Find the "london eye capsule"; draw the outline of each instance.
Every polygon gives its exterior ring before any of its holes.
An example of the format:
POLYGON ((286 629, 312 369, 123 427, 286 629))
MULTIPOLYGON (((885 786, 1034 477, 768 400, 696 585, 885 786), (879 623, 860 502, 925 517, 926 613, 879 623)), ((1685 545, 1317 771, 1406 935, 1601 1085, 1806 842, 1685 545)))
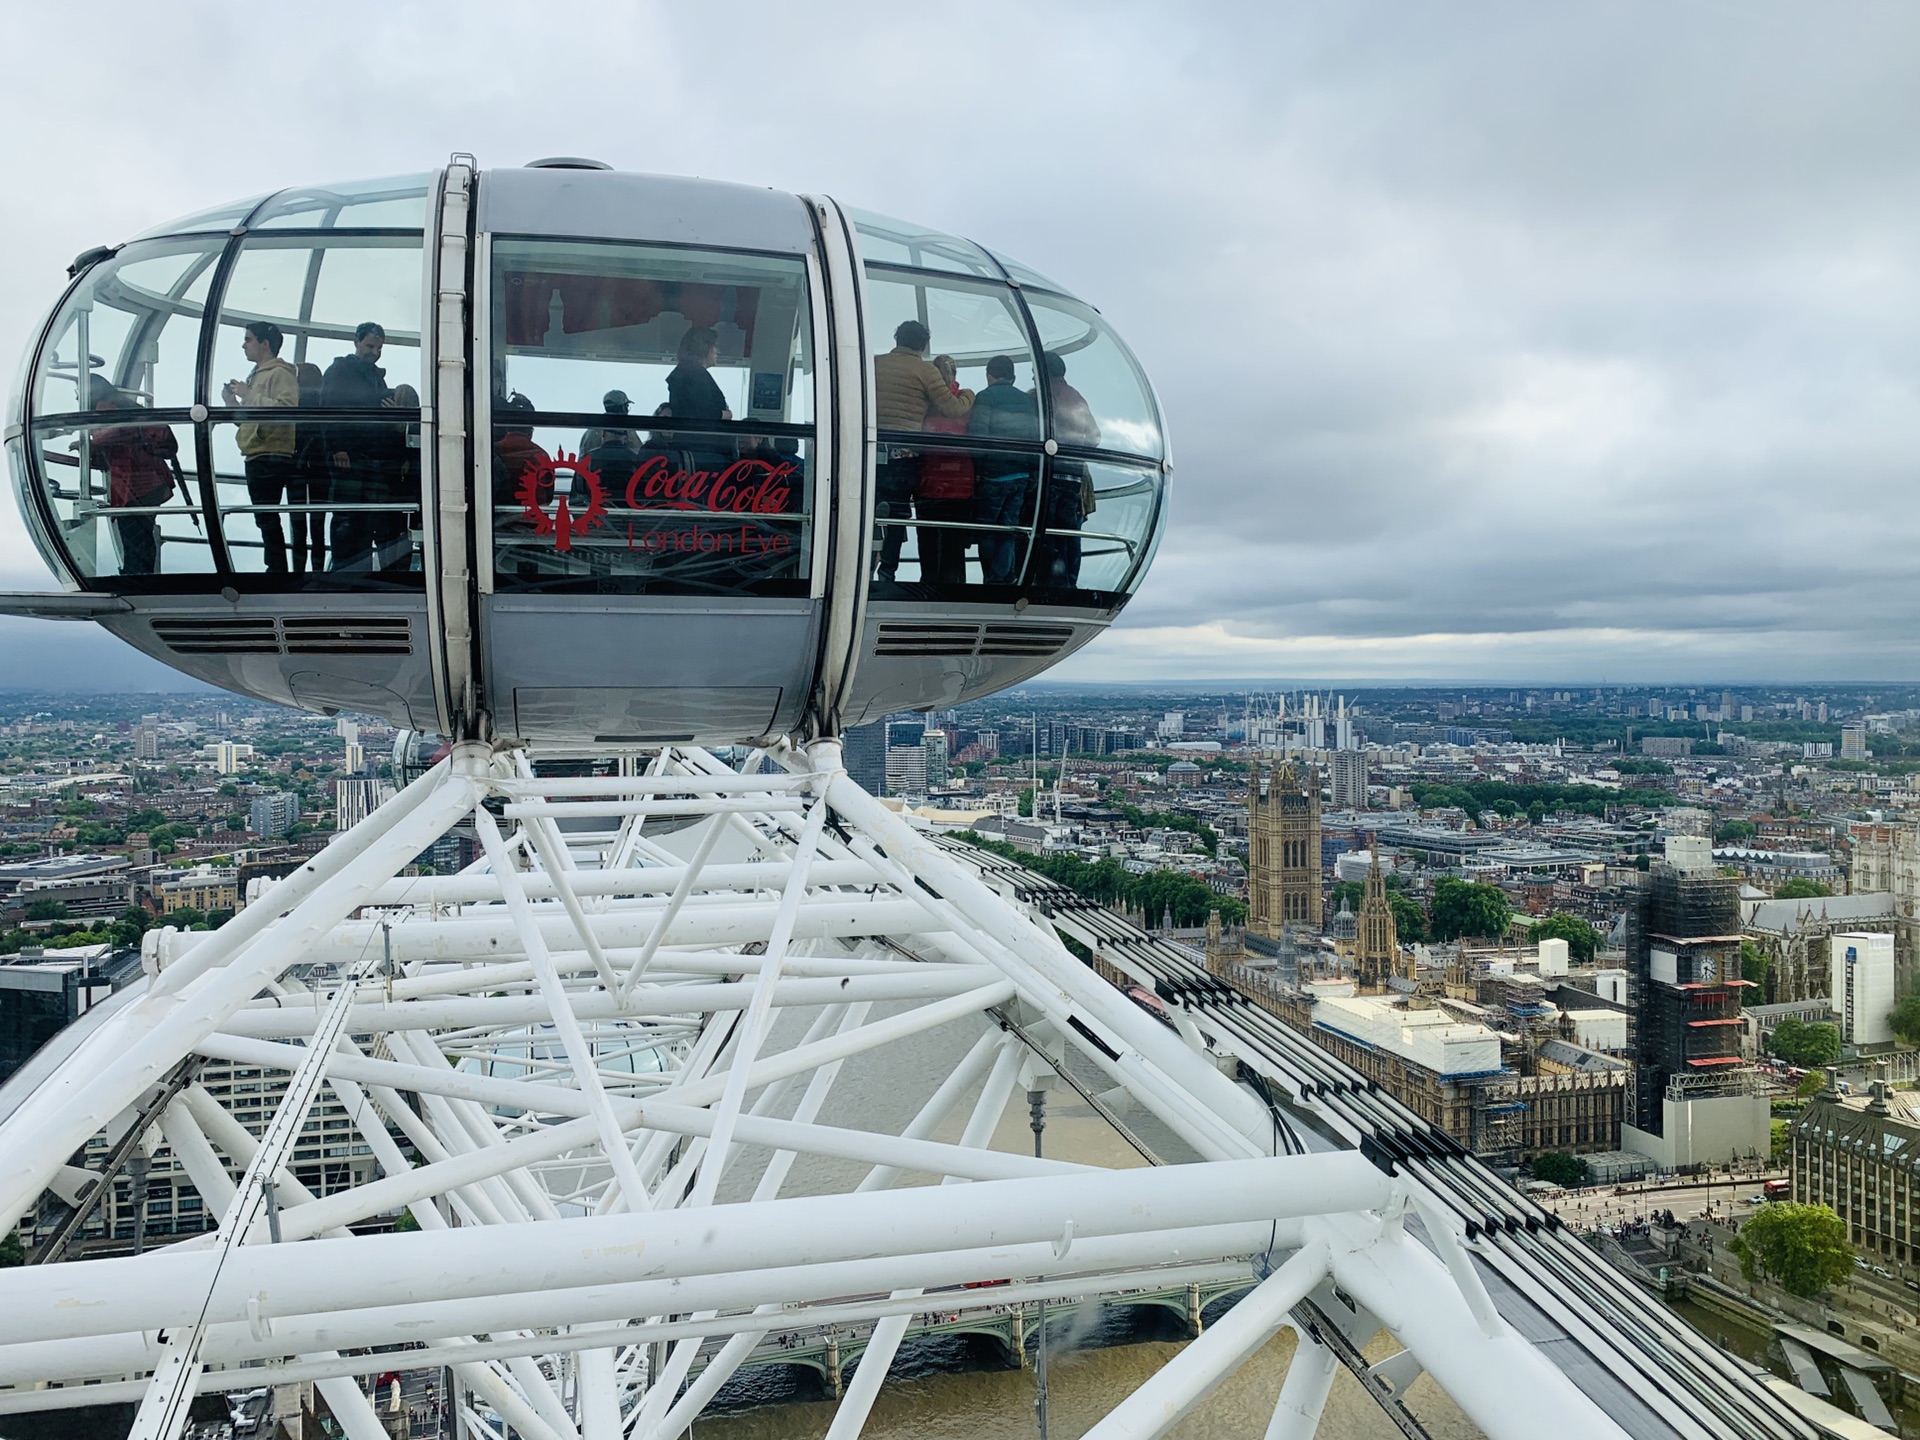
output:
POLYGON ((0 597, 0 611, 92 621, 176 669, 235 692, 318 711, 362 710, 419 731, 619 745, 828 734, 896 710, 954 705, 1035 675, 1100 633, 1142 580, 1162 525, 1170 464, 1158 405, 1138 365, 1102 317, 1048 278, 973 242, 810 197, 723 183, 625 173, 577 159, 483 172, 462 155, 436 173, 283 191, 186 217, 76 260, 70 286, 36 335, 9 413, 6 443, 22 515, 65 592, 0 597))

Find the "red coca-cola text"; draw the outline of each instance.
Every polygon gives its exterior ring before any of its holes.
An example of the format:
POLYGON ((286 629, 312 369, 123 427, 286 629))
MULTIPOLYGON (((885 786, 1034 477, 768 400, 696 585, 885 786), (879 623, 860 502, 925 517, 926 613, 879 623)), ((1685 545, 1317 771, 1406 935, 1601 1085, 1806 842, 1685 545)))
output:
POLYGON ((778 514, 787 511, 799 465, 789 461, 773 462, 755 459, 738 459, 717 470, 673 470, 665 456, 653 455, 639 466, 626 484, 625 499, 630 508, 703 510, 742 514, 778 514))

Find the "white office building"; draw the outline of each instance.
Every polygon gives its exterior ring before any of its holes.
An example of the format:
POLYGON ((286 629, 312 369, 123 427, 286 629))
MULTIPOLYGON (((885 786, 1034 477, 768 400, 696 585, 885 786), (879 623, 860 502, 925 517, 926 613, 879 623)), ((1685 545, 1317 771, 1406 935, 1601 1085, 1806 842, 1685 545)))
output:
POLYGON ((1839 1018, 1842 1040, 1856 1046, 1884 1043, 1894 1039, 1888 1018, 1895 1002, 1895 971, 1894 936, 1888 933, 1844 932, 1833 935, 1830 942, 1831 969, 1829 1002, 1839 1018))
POLYGON ((888 746, 886 758, 887 791, 890 795, 924 797, 928 790, 927 751, 923 743, 909 746, 888 746))

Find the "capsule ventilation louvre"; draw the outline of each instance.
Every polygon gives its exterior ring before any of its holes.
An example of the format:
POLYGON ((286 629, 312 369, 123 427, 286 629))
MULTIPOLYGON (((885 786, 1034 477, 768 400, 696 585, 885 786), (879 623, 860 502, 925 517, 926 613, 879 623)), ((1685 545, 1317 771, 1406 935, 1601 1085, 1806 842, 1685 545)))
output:
POLYGON ((1044 657, 1056 653, 1073 638, 1073 626, 1066 624, 1031 624, 1000 622, 983 624, 943 622, 887 622, 878 626, 874 652, 876 656, 919 657, 1013 656, 1044 657))
POLYGON ((293 617, 276 619, 269 617, 182 617, 154 619, 152 628, 157 640, 182 654, 330 654, 335 655, 412 653, 409 621, 403 617, 293 617))

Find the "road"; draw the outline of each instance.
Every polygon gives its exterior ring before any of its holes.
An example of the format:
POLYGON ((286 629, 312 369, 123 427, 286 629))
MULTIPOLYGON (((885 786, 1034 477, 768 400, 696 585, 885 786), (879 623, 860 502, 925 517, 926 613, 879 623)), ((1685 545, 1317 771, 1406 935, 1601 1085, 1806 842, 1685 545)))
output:
POLYGON ((1541 1198, 1542 1205, 1560 1216, 1569 1227, 1579 1230, 1646 1220, 1656 1211, 1672 1211, 1678 1220, 1698 1219, 1709 1210, 1715 1217, 1740 1216, 1758 1208, 1747 1202, 1761 1194, 1764 1181, 1778 1176, 1758 1175, 1706 1182, 1624 1187, 1617 1195, 1612 1187, 1597 1187, 1541 1198))

